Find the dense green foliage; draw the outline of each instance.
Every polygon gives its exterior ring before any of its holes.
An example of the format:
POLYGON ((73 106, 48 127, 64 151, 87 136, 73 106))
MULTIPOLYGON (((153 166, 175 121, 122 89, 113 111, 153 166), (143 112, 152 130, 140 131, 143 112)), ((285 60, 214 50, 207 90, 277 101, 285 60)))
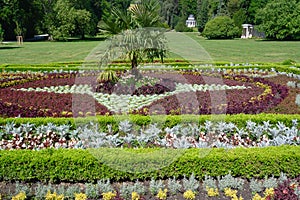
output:
POLYGON ((171 149, 167 150, 151 149, 109 149, 105 148, 99 149, 82 150, 50 149, 37 151, 25 150, 1 151, 0 164, 0 180, 11 181, 21 180, 26 181, 79 182, 92 182, 100 179, 123 180, 129 180, 157 178, 180 177, 194 173, 198 178, 203 179, 205 175, 215 176, 225 175, 231 172, 233 176, 238 176, 246 178, 256 177, 261 178, 272 175, 279 176, 281 171, 292 177, 299 175, 300 167, 300 149, 296 146, 282 146, 280 147, 256 148, 243 149, 245 148, 240 148, 228 150, 224 149, 199 149, 177 150, 171 149), (171 164, 166 162, 171 156, 174 156, 171 164), (125 167, 122 171, 118 170, 118 166, 125 167), (105 158, 109 158, 111 163, 107 163, 105 158), (161 169, 155 167, 162 167, 161 169))
POLYGON ((281 40, 300 40, 300 2, 295 0, 290 1, 284 0, 276 0, 267 4, 266 7, 260 10, 257 15, 257 21, 260 25, 259 28, 265 32, 267 38, 281 40))
MULTIPOLYGON (((153 16, 154 13, 152 9, 140 10, 128 9, 131 3, 136 3, 135 1, 127 0, 123 1, 119 0, 90 0, 86 1, 80 0, 74 1, 50 0, 38 0, 26 1, 14 0, 10 1, 0 0, 0 23, 5 32, 4 37, 5 40, 14 40, 16 35, 21 35, 27 38, 31 38, 36 34, 49 33, 55 39, 65 39, 68 37, 78 36, 83 38, 87 35, 94 35, 99 31, 97 26, 99 22, 101 27, 108 25, 110 28, 109 32, 120 32, 120 23, 122 26, 122 30, 132 26, 133 23, 130 12, 134 12, 139 13, 139 20, 151 22, 146 25, 151 25, 153 21, 159 22, 161 26, 175 28, 177 24, 177 29, 185 31, 183 26, 188 16, 192 14, 196 17, 198 30, 202 32, 206 23, 210 20, 216 17, 225 15, 232 18, 238 28, 243 23, 257 24, 262 23, 267 23, 268 19, 274 23, 280 23, 280 26, 275 25, 280 30, 282 30, 282 25, 286 24, 287 18, 293 19, 289 26, 279 33, 280 37, 275 37, 274 33, 269 36, 273 39, 291 38, 291 35, 297 35, 296 26, 299 22, 299 10, 295 2, 296 1, 288 2, 289 6, 284 6, 286 0, 282 0, 282 9, 278 12, 272 13, 273 18, 269 19, 260 17, 255 21, 255 17, 261 15, 262 11, 258 14, 258 11, 263 8, 269 3, 275 5, 279 5, 278 1, 272 0, 208 0, 157 0, 152 1, 160 4, 159 13, 159 18, 153 16), (121 21, 116 18, 116 16, 122 16, 121 21), (281 20, 274 20, 277 15, 281 20), (295 9, 290 11, 291 7, 295 9)), ((263 25, 262 30, 268 32, 267 26, 263 25)), ((270 6, 267 10, 272 10, 270 6)))
POLYGON ((238 26, 237 28, 233 20, 227 16, 219 16, 209 21, 205 26, 204 30, 202 34, 203 36, 208 38, 209 39, 231 39, 236 37, 239 36, 240 32, 238 26))
POLYGON ((3 31, 2 27, 0 23, 0 44, 3 40, 4 30, 3 31))
POLYGON ((52 0, 51 1, 45 0, 14 0, 10 1, 0 0, 0 23, 5 31, 4 39, 11 40, 15 39, 15 36, 20 34, 26 38, 31 38, 36 34, 40 34, 47 33, 52 34, 54 38, 63 39, 67 36, 78 36, 82 37, 86 34, 95 35, 98 31, 97 24, 105 14, 109 14, 112 6, 115 5, 118 7, 125 9, 129 7, 130 1, 128 0, 124 1, 116 0, 109 1, 105 0, 91 0, 87 1, 83 0, 72 1, 52 0))

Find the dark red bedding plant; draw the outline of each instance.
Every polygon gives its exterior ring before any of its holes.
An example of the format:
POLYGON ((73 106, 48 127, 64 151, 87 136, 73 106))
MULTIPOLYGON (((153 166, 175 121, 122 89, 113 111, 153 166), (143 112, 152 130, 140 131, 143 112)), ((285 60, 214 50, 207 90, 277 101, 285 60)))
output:
MULTIPOLYGON (((136 95, 141 95, 162 94, 166 92, 175 91, 175 82, 193 84, 225 84, 230 86, 243 85, 252 89, 237 90, 235 89, 224 91, 223 95, 218 95, 219 91, 211 91, 183 92, 160 99, 147 106, 145 106, 138 110, 132 111, 132 113, 139 114, 198 114, 225 113, 229 114, 246 113, 253 114, 262 112, 273 107, 281 102, 288 94, 288 89, 284 86, 271 82, 261 78, 250 78, 245 76, 223 75, 224 74, 208 73, 202 74, 198 72, 165 72, 161 73, 149 72, 145 72, 146 76, 158 78, 160 81, 153 85, 144 85, 138 88, 128 86, 124 86, 117 88, 113 85, 107 85, 107 88, 100 88, 99 92, 105 91, 109 93, 126 94, 136 95), (265 93, 266 87, 270 89, 269 93, 265 93)), ((74 110, 73 106, 74 94, 61 94, 45 92, 27 91, 20 91, 14 89, 60 86, 79 84, 88 84, 95 89, 96 81, 96 73, 79 74, 75 73, 55 73, 45 75, 38 74, 36 80, 33 75, 26 81, 13 86, 0 89, 1 108, 0 115, 7 117, 46 117, 44 116, 58 117, 85 116, 87 110, 96 110, 90 115, 99 114, 113 114, 105 106, 96 101, 93 97, 86 94, 75 94, 81 100, 74 110)), ((20 80, 26 79, 26 75, 20 80)))
POLYGON ((299 200, 299 197, 295 192, 296 189, 300 190, 300 176, 294 180, 291 180, 289 179, 278 185, 277 188, 274 189, 274 200, 299 200))
MULTIPOLYGON (((15 91, 8 89, 2 89, 0 92, 1 101, 0 108, 0 115, 7 117, 71 117, 84 116, 87 111, 91 111, 95 110, 99 114, 104 115, 111 112, 103 105, 99 103, 92 97, 86 94, 76 94, 76 98, 74 98, 73 94, 61 94, 45 92, 33 92, 15 91), (81 100, 76 102, 76 108, 72 107, 76 100, 80 99, 81 100)), ((90 113, 92 115, 96 113, 90 113)))

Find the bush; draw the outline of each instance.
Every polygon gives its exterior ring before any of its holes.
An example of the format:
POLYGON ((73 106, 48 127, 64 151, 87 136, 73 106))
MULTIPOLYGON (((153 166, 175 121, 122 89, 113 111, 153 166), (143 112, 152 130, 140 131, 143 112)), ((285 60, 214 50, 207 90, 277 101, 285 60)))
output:
POLYGON ((240 34, 240 29, 237 27, 236 26, 234 22, 230 17, 226 16, 219 16, 209 21, 205 26, 204 30, 202 34, 203 36, 208 38, 209 39, 232 39, 239 36, 241 33, 240 34))
POLYGON ((154 149, 150 148, 146 149, 117 149, 107 148, 83 150, 69 149, 49 149, 37 151, 23 150, 1 151, 0 164, 0 181, 19 181, 35 182, 40 181, 63 182, 94 182, 98 180, 110 178, 112 181, 141 180, 148 180, 152 178, 159 178, 163 179, 173 177, 180 178, 194 174, 197 178, 202 179, 207 175, 215 177, 219 176, 223 176, 231 172, 232 176, 238 176, 242 178, 262 178, 273 175, 279 177, 281 171, 291 177, 295 177, 299 175, 300 167, 300 146, 282 146, 280 147, 255 148, 243 149, 245 148, 228 149, 190 149, 186 150, 178 149, 154 149), (137 168, 141 168, 141 171, 131 171, 137 168), (172 158, 172 162, 167 162, 172 158), (158 154, 157 151, 163 151, 158 154))
POLYGON ((186 26, 185 21, 184 20, 180 20, 175 27, 175 30, 178 32, 193 32, 193 29, 186 26))
POLYGON ((34 124, 37 126, 44 125, 51 123, 58 125, 69 124, 74 128, 80 125, 89 123, 91 121, 97 120, 98 123, 101 130, 107 130, 107 125, 112 125, 113 132, 118 132, 118 126, 120 121, 128 120, 137 125, 138 126, 144 126, 155 123, 163 128, 168 127, 173 127, 179 124, 188 124, 192 123, 197 124, 203 124, 207 121, 220 121, 231 122, 235 124, 239 127, 244 127, 249 119, 250 120, 256 123, 261 124, 265 121, 275 124, 279 121, 283 123, 287 126, 292 126, 292 120, 296 119, 300 122, 300 115, 268 114, 261 113, 261 114, 250 115, 246 114, 228 115, 200 115, 202 116, 194 115, 175 115, 163 116, 159 115, 149 116, 132 115, 126 116, 102 116, 82 118, 20 118, 0 118, 0 125, 5 125, 5 124, 13 122, 17 125, 29 123, 34 124))
POLYGON ((282 65, 294 65, 297 63, 295 61, 291 59, 286 59, 288 60, 284 60, 282 63, 282 65))

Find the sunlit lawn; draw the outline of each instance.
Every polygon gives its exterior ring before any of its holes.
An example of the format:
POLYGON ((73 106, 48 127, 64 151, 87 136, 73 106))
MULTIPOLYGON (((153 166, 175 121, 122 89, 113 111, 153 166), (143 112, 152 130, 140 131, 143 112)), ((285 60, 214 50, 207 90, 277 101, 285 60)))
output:
MULTIPOLYGON (((211 58, 212 61, 240 62, 281 62, 285 60, 290 59, 300 62, 300 41, 281 42, 269 41, 263 41, 251 39, 247 40, 242 39, 228 40, 207 40, 198 36, 198 33, 185 33, 195 41, 195 45, 204 49, 211 58)), ((37 64, 74 61, 83 61, 95 47, 104 42, 100 40, 98 41, 94 40, 90 41, 54 42, 26 42, 21 47, 14 42, 0 45, 0 64, 37 64)), ((182 52, 187 54, 194 50, 190 44, 189 48, 182 48, 182 52)), ((186 44, 183 42, 183 43, 177 47, 179 48, 186 44)), ((171 53, 171 56, 176 55, 171 53)), ((175 41, 179 43, 181 41, 175 41)), ((99 49, 103 51, 105 49, 99 49)), ((176 35, 174 39, 176 40, 176 35)))

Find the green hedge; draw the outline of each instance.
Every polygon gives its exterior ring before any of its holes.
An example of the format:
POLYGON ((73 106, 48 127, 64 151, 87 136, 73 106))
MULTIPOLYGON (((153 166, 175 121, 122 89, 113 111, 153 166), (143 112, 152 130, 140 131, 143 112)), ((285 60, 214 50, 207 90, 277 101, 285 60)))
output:
MULTIPOLYGON (((234 69, 256 68, 259 69, 268 69, 274 68, 279 71, 284 71, 290 73, 300 74, 300 69, 296 67, 295 68, 291 68, 288 66, 277 63, 254 63, 259 65, 257 66, 230 66, 229 62, 204 63, 191 63, 179 60, 173 59, 169 59, 163 64, 169 66, 173 66, 172 70, 177 70, 197 69, 195 68, 202 69, 211 69, 211 66, 203 66, 203 64, 213 64, 215 68, 234 69)), ((13 71, 29 71, 27 70, 36 71, 43 71, 62 70, 60 69, 67 70, 76 70, 83 69, 82 65, 84 62, 84 69, 89 70, 93 70, 98 69, 98 62, 89 62, 80 61, 76 62, 53 63, 45 64, 4 64, 0 65, 0 70, 13 71)), ((111 65, 109 69, 114 69, 118 70, 123 69, 130 69, 130 63, 116 62, 111 65)), ((154 67, 150 69, 158 69, 154 67)), ((167 70, 172 68, 166 68, 167 70)))
POLYGON ((275 124, 279 121, 283 123, 288 126, 292 126, 292 120, 296 119, 300 122, 300 115, 298 114, 291 115, 281 114, 266 114, 262 113, 260 114, 250 115, 246 114, 226 115, 155 115, 151 116, 131 115, 102 116, 82 118, 17 118, 0 118, 0 125, 4 125, 8 123, 13 122, 17 125, 29 123, 35 124, 36 126, 48 124, 46 123, 51 123, 59 125, 68 124, 72 125, 74 128, 81 124, 85 124, 91 121, 96 122, 105 130, 108 124, 113 125, 114 130, 116 131, 118 126, 118 122, 125 120, 129 120, 134 124, 141 126, 149 125, 151 123, 155 123, 163 127, 172 127, 178 124, 185 124, 190 123, 203 124, 206 120, 213 121, 220 121, 231 122, 235 124, 239 127, 245 126, 247 121, 250 120, 257 123, 261 123, 264 121, 271 121, 269 122, 275 124))
POLYGON ((178 178, 194 173, 199 179, 203 179, 205 175, 215 176, 225 175, 231 172, 233 176, 237 176, 245 178, 263 178, 266 176, 279 176, 280 172, 284 172, 290 177, 294 177, 300 174, 300 146, 282 146, 280 147, 254 148, 240 148, 228 150, 224 149, 191 149, 185 150, 163 149, 111 149, 107 148, 90 150, 71 150, 61 149, 57 150, 51 149, 37 151, 23 150, 1 151, 0 162, 0 181, 21 181, 34 182, 39 181, 62 182, 95 182, 96 180, 109 178, 113 181, 140 180, 147 180, 153 177, 163 179, 174 176, 178 178))

